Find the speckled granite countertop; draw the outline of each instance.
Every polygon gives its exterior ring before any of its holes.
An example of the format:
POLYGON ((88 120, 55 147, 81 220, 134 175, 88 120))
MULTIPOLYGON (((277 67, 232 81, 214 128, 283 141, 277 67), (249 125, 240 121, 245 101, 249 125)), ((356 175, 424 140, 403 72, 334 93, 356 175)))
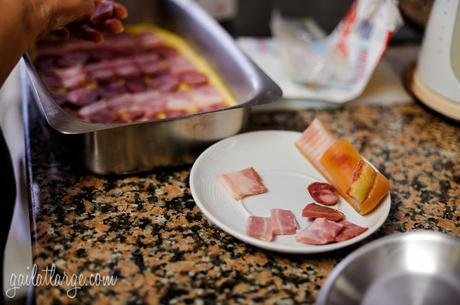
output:
POLYGON ((77 165, 70 163, 72 159, 37 115, 35 108, 30 111, 28 134, 28 175, 31 191, 33 258, 40 270, 55 263, 57 274, 67 273, 112 275, 118 278, 116 286, 82 287, 74 299, 67 297, 67 286, 53 287, 42 286, 35 289, 37 304, 247 304, 251 303, 272 304, 313 304, 324 280, 336 263, 357 247, 372 240, 392 233, 421 229, 442 231, 454 236, 460 236, 460 126, 434 114, 416 104, 402 106, 357 106, 328 110, 293 112, 257 113, 252 116, 252 129, 274 129, 303 130, 315 116, 319 116, 337 135, 350 139, 368 159, 380 169, 391 181, 392 208, 389 217, 381 229, 368 239, 355 246, 327 254, 304 256, 283 255, 264 251, 245 244, 226 234, 213 225, 202 215, 192 199, 188 185, 189 166, 162 168, 146 174, 124 177, 99 177, 87 174, 77 165))

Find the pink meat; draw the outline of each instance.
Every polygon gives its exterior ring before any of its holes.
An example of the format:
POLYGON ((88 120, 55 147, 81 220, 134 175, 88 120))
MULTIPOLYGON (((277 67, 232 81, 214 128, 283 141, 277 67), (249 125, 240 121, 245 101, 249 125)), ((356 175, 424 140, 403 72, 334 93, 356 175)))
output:
POLYGON ((150 76, 152 76, 160 74, 166 71, 167 70, 167 66, 165 62, 154 60, 156 61, 146 61, 139 65, 140 71, 144 74, 150 76))
POLYGON ((145 111, 144 118, 146 118, 142 120, 154 119, 158 113, 165 111, 166 107, 166 101, 164 97, 155 91, 145 91, 147 92, 137 93, 132 95, 133 100, 135 104, 141 106, 145 111))
POLYGON ((195 69, 195 67, 188 59, 181 55, 176 55, 168 58, 167 60, 169 64, 171 73, 176 74, 180 74, 184 72, 191 71, 195 69))
POLYGON ((165 112, 166 118, 172 118, 179 117, 183 116, 187 114, 185 111, 167 111, 165 112))
POLYGON ((133 99, 135 103, 140 104, 148 103, 152 101, 156 101, 156 100, 160 99, 160 95, 157 91, 151 90, 143 92, 134 94, 133 95, 133 99))
POLYGON ((135 62, 132 62, 128 64, 119 65, 115 66, 114 70, 116 75, 122 78, 130 78, 137 77, 141 75, 141 70, 133 63, 135 62))
POLYGON ((68 67, 76 65, 81 65, 85 63, 88 59, 90 55, 80 52, 73 52, 71 53, 66 53, 61 56, 57 59, 57 64, 61 67, 68 67))
POLYGON ((343 219, 345 215, 341 212, 335 209, 327 207, 322 206, 314 203, 309 203, 302 211, 302 215, 303 217, 314 218, 325 218, 332 221, 339 221, 343 219))
POLYGON ((208 83, 208 79, 207 76, 200 72, 196 71, 186 71, 188 72, 184 72, 179 75, 179 79, 186 84, 192 87, 196 87, 204 85, 208 83))
POLYGON ((331 221, 324 218, 316 218, 312 224, 301 231, 297 233, 296 238, 297 241, 302 243, 316 245, 322 245, 333 242, 343 227, 342 224, 331 221))
POLYGON ((88 51, 88 53, 91 59, 98 61, 110 59, 115 57, 116 55, 116 53, 110 50, 102 49, 93 49, 95 50, 88 51))
POLYGON ((196 106, 200 109, 207 109, 215 106, 219 106, 225 104, 225 98, 214 86, 208 85, 209 86, 204 86, 196 88, 191 91, 193 100, 196 106))
POLYGON ((247 235, 258 239, 266 241, 270 241, 273 239, 273 235, 271 222, 270 218, 266 217, 251 216, 248 218, 247 229, 247 235))
POLYGON ((154 78, 150 83, 150 86, 155 89, 159 90, 161 92, 168 92, 177 90, 178 86, 179 86, 179 82, 178 78, 174 75, 170 74, 164 74, 154 78))
POLYGON ((99 96, 97 90, 89 88, 80 88, 70 91, 66 96, 66 101, 67 101, 77 106, 81 107, 86 105, 92 103, 97 100, 98 96, 99 96))
POLYGON ((164 95, 166 99, 166 110, 171 112, 178 111, 186 111, 192 107, 193 107, 193 103, 190 98, 189 94, 182 92, 174 92, 176 93, 172 93, 166 94, 164 95))
POLYGON ((158 46, 160 47, 156 47, 154 50, 160 57, 164 59, 169 59, 178 56, 180 56, 179 52, 175 49, 167 46, 158 46))
POLYGON ((339 223, 343 225, 343 230, 336 236, 335 241, 339 242, 351 239, 361 234, 366 231, 367 231, 368 228, 359 226, 355 224, 345 220, 344 220, 339 223))
POLYGON ((134 93, 143 92, 147 90, 147 86, 144 80, 142 79, 130 79, 126 81, 125 85, 128 91, 132 93, 134 93))
POLYGON ((133 99, 131 95, 129 94, 124 94, 117 96, 113 97, 107 101, 107 107, 112 111, 117 111, 120 109, 125 108, 129 108, 133 103, 133 99))
POLYGON ((78 115, 83 118, 89 118, 94 115, 101 112, 108 112, 107 103, 104 101, 98 101, 100 102, 93 103, 81 108, 78 112, 78 115))
POLYGON ((243 170, 220 175, 219 179, 231 194, 234 199, 239 200, 245 197, 258 194, 266 193, 267 190, 260 177, 254 168, 250 167, 243 170))
POLYGON ((108 61, 102 61, 100 62, 86 65, 85 67, 86 71, 91 72, 102 70, 112 69, 112 63, 108 61))
POLYGON ((90 64, 85 67, 85 69, 89 75, 91 79, 96 80, 103 81, 110 80, 116 77, 115 71, 112 67, 111 63, 107 62, 100 62, 98 63, 90 64))
POLYGON ((135 121, 141 119, 145 114, 145 109, 142 108, 144 107, 140 107, 137 105, 131 105, 127 107, 119 109, 116 113, 117 115, 117 120, 120 122, 126 123, 135 121))
POLYGON ((290 235, 295 234, 299 227, 294 215, 291 210, 277 209, 271 209, 271 223, 274 236, 275 235, 290 235))
POLYGON ((121 95, 125 93, 126 93, 126 87, 121 83, 109 83, 105 85, 100 87, 98 91, 101 97, 106 99, 110 99, 121 95))
POLYGON ((150 52, 146 53, 138 54, 134 56, 133 55, 133 59, 136 64, 141 65, 142 65, 146 63, 157 62, 161 59, 160 58, 158 54, 153 52, 150 52))
POLYGON ((100 70, 94 71, 89 73, 90 77, 92 80, 103 81, 108 81, 113 79, 116 77, 115 72, 111 69, 108 69, 104 70, 100 70))
POLYGON ((59 69, 54 70, 57 76, 61 81, 64 87, 69 89, 77 87, 82 84, 86 82, 86 74, 81 65, 78 65, 67 68, 59 69))
POLYGON ((151 32, 145 32, 140 34, 136 37, 138 45, 143 49, 152 49, 162 45, 163 43, 161 39, 158 36, 151 32))

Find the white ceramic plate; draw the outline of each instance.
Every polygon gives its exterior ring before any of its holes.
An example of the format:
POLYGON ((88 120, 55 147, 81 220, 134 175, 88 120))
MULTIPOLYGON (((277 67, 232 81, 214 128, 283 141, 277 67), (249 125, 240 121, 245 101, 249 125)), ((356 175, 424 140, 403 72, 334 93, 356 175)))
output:
POLYGON ((295 148, 294 143, 300 136, 299 132, 283 131, 261 131, 237 135, 223 140, 211 146, 199 156, 192 168, 190 176, 190 185, 193 198, 203 213, 216 225, 226 232, 243 241, 255 246, 269 250, 288 253, 316 253, 329 251, 345 247, 357 242, 367 237, 377 230, 384 222, 388 215, 392 203, 389 195, 376 210, 365 216, 360 216, 342 197, 337 205, 333 206, 343 212, 348 220, 356 224, 369 228, 366 232, 352 239, 342 242, 325 245, 309 245, 296 242, 294 235, 288 236, 277 236, 270 242, 259 240, 247 235, 246 230, 247 218, 251 215, 269 217, 271 208, 280 208, 292 210, 299 224, 302 229, 309 225, 310 220, 301 216, 301 212, 305 205, 314 201, 309 194, 306 188, 313 181, 326 181, 319 173, 295 148), (256 169, 269 191, 267 193, 248 197, 239 202, 234 200, 229 193, 219 182, 217 178, 219 174, 240 170, 251 166, 256 169))

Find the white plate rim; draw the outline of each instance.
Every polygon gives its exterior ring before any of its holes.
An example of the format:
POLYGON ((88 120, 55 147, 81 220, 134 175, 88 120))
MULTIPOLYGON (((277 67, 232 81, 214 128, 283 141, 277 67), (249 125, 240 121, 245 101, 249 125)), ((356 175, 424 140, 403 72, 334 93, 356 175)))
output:
MULTIPOLYGON (((302 254, 313 254, 327 252, 347 247, 365 239, 377 231, 384 223, 388 217, 391 207, 391 194, 389 192, 383 202, 384 208, 381 216, 375 224, 372 229, 370 228, 363 233, 351 239, 346 241, 302 249, 302 248, 295 249, 287 247, 284 245, 260 240, 241 233, 231 228, 231 227, 220 221, 211 213, 201 201, 196 192, 195 179, 196 174, 200 165, 207 156, 210 153, 220 145, 228 141, 232 141, 236 138, 244 136, 249 136, 253 134, 268 133, 288 133, 300 135, 302 134, 296 131, 276 130, 262 130, 243 133, 224 139, 215 143, 202 152, 198 158, 195 161, 190 172, 190 176, 189 181, 192 197, 202 213, 216 226, 232 236, 246 243, 263 249, 281 253, 302 254)), ((306 158, 304 162, 309 162, 306 158)))

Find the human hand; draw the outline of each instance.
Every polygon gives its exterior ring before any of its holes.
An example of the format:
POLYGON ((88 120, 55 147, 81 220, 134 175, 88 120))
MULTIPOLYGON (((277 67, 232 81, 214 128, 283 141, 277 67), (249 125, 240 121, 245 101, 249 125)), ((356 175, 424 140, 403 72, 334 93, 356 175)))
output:
POLYGON ((126 8, 122 5, 111 0, 42 0, 41 5, 42 15, 47 16, 48 23, 42 34, 50 33, 67 40, 72 35, 80 38, 99 42, 103 42, 103 33, 118 33, 124 30, 121 20, 125 19, 128 14, 126 8))

